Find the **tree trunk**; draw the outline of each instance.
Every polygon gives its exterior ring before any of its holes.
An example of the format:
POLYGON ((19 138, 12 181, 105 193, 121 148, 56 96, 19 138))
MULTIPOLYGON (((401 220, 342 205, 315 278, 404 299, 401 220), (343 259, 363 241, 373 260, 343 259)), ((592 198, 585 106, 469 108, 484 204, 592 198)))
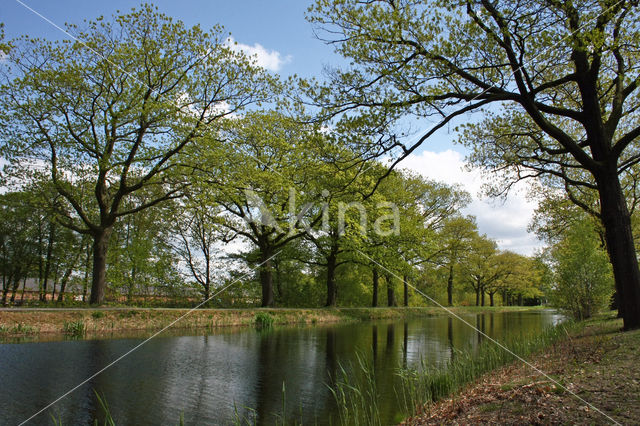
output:
POLYGON ((96 232, 93 236, 94 240, 93 245, 93 258, 92 281, 90 300, 90 304, 100 304, 104 302, 106 290, 106 259, 109 240, 112 228, 108 228, 96 232))
POLYGON ((9 290, 9 286, 7 285, 8 286, 4 286, 2 294, 2 300, 1 302, 2 306, 6 306, 7 304, 7 298, 9 290))
POLYGON ((404 275, 403 278, 404 298, 404 306, 407 307, 409 306, 409 302, 408 285, 408 279, 407 275, 404 275))
POLYGON ((490 299, 490 306, 493 307, 494 305, 494 293, 489 293, 490 299))
POLYGON ((478 287, 475 292, 476 292, 476 299, 475 304, 476 306, 480 306, 480 288, 478 287))
POLYGON ((332 252, 327 258, 327 297, 325 306, 330 307, 335 307, 337 302, 337 293, 335 277, 336 265, 336 257, 332 252))
POLYGON ((282 279, 281 274, 280 263, 279 262, 274 260, 275 278, 276 287, 277 293, 277 298, 278 304, 282 304, 284 300, 284 293, 282 285, 282 279))
POLYGON ((86 302, 86 299, 88 287, 88 282, 89 272, 91 264, 91 256, 92 252, 90 249, 89 243, 87 241, 86 249, 86 253, 87 255, 85 265, 85 272, 84 276, 83 283, 82 302, 86 302))
POLYGON ((261 307, 272 307, 275 305, 273 287, 273 279, 271 259, 271 254, 269 250, 261 250, 261 265, 259 273, 262 291, 261 307))
POLYGON ((203 302, 205 302, 209 300, 211 296, 210 293, 211 285, 209 276, 208 276, 206 277, 205 278, 205 284, 203 290, 203 302))
POLYGON ((379 278, 378 271, 376 267, 374 267, 372 271, 373 281, 373 290, 372 303, 372 307, 377 307, 378 301, 378 296, 379 278))
POLYGON ((62 278, 60 285, 60 289, 58 295, 58 301, 61 302, 63 301, 65 290, 66 292, 66 286, 80 256, 82 250, 79 250, 76 254, 73 260, 65 272, 62 278))
MULTIPOLYGON (((13 304, 15 301, 16 295, 20 285, 20 276, 16 276, 12 288, 12 294, 10 299, 10 303, 13 304)), ((28 274, 28 267, 24 273, 25 275, 28 274)))
POLYGON ((452 262, 449 266, 449 273, 447 283, 447 294, 448 306, 453 306, 453 273, 454 275, 453 269, 453 265, 452 262))
POLYGON ((27 276, 23 279, 22 292, 21 290, 20 300, 21 305, 24 300, 24 297, 26 289, 27 276))
POLYGON ((44 275, 41 290, 40 296, 40 300, 46 302, 47 286, 49 276, 51 271, 53 252, 53 247, 55 236, 55 225, 51 221, 49 228, 47 247, 46 259, 44 267, 44 275))
POLYGON ((523 296, 520 292, 520 294, 518 294, 518 306, 523 306, 523 296))
POLYGON ((393 279, 391 276, 387 275, 386 279, 387 283, 387 297, 388 307, 392 307, 397 306, 396 300, 395 297, 395 290, 393 286, 393 279))
POLYGON ((485 306, 485 291, 483 290, 481 290, 481 306, 485 306))
POLYGON ((600 176, 596 176, 600 198, 602 222, 604 226, 608 254, 613 267, 616 289, 619 295, 620 305, 625 330, 640 328, 640 273, 633 238, 630 217, 625 198, 620 185, 617 171, 600 176))
POLYGON ((135 291, 135 285, 137 277, 137 269, 134 261, 132 265, 129 277, 129 283, 127 293, 127 301, 130 302, 133 300, 133 296, 135 291))
POLYGON ((56 288, 59 278, 59 264, 56 264, 53 282, 52 289, 51 298, 52 302, 56 300, 56 288))
POLYGON ((205 269, 204 291, 203 293, 204 301, 208 301, 210 297, 211 281, 211 261, 210 256, 208 251, 204 251, 206 264, 205 269))

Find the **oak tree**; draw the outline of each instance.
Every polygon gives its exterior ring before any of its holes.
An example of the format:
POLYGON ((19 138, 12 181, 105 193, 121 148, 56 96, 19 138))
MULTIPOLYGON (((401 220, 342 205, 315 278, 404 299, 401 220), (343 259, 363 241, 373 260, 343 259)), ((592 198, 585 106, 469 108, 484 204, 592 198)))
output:
POLYGON ((351 62, 349 69, 331 72, 328 86, 311 92, 330 117, 341 117, 342 123, 370 135, 379 134, 378 143, 366 145, 367 153, 385 154, 397 148, 402 151, 396 163, 409 155, 440 129, 471 112, 483 111, 483 115, 471 123, 462 137, 473 150, 471 158, 475 163, 492 169, 508 172, 506 185, 527 177, 554 176, 572 188, 586 187, 597 191, 601 218, 618 291, 621 295, 625 330, 640 327, 640 275, 631 229, 630 216, 619 176, 640 161, 638 111, 640 104, 640 73, 638 25, 640 8, 633 0, 565 1, 460 0, 452 2, 435 0, 412 1, 406 0, 318 0, 310 10, 310 20, 322 28, 320 34, 351 62), (392 125, 403 121, 408 114, 431 120, 435 124, 406 144, 392 125))
POLYGON ((249 59, 229 47, 226 35, 220 26, 206 32, 197 26, 191 28, 160 13, 151 5, 143 5, 140 9, 106 20, 102 18, 84 23, 85 31, 69 24, 67 31, 75 36, 73 41, 49 41, 25 36, 7 43, 0 88, 0 144, 1 154, 9 163, 4 172, 15 181, 31 180, 37 175, 46 175, 63 201, 58 218, 60 224, 93 238, 93 271, 90 303, 102 303, 105 295, 105 267, 109 237, 116 222, 124 216, 133 214, 179 196, 189 182, 180 177, 178 157, 183 148, 198 141, 203 131, 252 102, 265 98, 269 77, 264 70, 255 67, 249 59), (136 206, 124 202, 139 191, 156 196, 139 198, 136 206), (157 191, 142 191, 153 186, 157 191))

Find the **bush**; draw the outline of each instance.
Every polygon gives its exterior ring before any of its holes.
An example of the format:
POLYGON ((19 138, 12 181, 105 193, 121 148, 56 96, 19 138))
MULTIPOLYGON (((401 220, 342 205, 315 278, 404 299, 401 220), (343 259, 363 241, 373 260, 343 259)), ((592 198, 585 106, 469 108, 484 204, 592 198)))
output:
POLYGON ((589 318, 601 310, 606 308, 613 292, 614 282, 609 259, 599 240, 591 223, 584 220, 573 225, 566 232, 565 237, 552 249, 552 257, 555 264, 555 284, 552 288, 550 296, 551 305, 559 309, 574 318, 580 320, 589 318))
POLYGON ((255 326, 260 329, 267 329, 272 327, 274 322, 274 317, 270 314, 266 312, 259 312, 255 315, 254 322, 255 326))
POLYGON ((63 325, 63 329, 64 333, 75 337, 79 337, 84 335, 86 328, 84 321, 80 320, 76 321, 65 321, 63 325))
POLYGON ((105 316, 104 312, 100 311, 95 311, 91 314, 94 319, 99 319, 104 317, 105 316))

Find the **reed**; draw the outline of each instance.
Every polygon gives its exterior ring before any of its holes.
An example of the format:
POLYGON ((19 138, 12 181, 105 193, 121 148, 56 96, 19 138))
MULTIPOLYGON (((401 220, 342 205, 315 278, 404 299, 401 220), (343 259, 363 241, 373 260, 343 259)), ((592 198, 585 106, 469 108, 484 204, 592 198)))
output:
POLYGON ((258 312, 254 318, 254 323, 257 329, 268 329, 272 327, 275 319, 274 316, 267 312, 258 312))
POLYGON ((356 353, 356 363, 346 366, 339 364, 338 373, 334 386, 328 386, 337 404, 340 424, 349 425, 370 425, 374 426, 381 425, 381 421, 379 407, 379 396, 373 367, 365 357, 356 353))
MULTIPOLYGON (((394 389, 397 398, 400 415, 404 418, 421 413, 431 404, 456 392, 464 386, 486 373, 516 360, 515 354, 520 357, 526 357, 565 338, 581 325, 573 323, 563 323, 545 330, 541 334, 533 336, 515 336, 500 342, 507 350, 490 341, 486 340, 474 349, 470 347, 463 350, 456 350, 452 359, 443 366, 437 367, 427 364, 423 359, 416 368, 398 368, 399 380, 394 389)), ((362 356, 358 355, 356 369, 340 366, 338 377, 334 386, 330 388, 337 405, 341 424, 356 425, 362 424, 371 425, 380 425, 380 419, 378 402, 380 397, 376 385, 373 370, 370 365, 362 356)))
POLYGON ((63 324, 63 332, 68 335, 75 337, 81 337, 85 335, 86 329, 86 323, 82 320, 78 320, 76 321, 65 321, 63 324))

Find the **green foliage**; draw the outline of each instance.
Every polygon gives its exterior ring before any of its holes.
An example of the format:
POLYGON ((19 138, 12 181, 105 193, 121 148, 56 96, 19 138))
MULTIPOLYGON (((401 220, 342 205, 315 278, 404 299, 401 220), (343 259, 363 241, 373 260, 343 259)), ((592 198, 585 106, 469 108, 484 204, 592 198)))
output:
POLYGON ((82 320, 77 320, 75 321, 65 321, 63 325, 63 332, 68 335, 75 337, 81 337, 85 335, 86 329, 86 323, 82 320))
POLYGON ((364 355, 356 354, 356 364, 344 366, 340 363, 335 385, 329 388, 336 402, 338 407, 341 424, 350 425, 381 425, 378 401, 379 401, 379 391, 376 384, 375 373, 373 367, 364 355))
MULTIPOLYGON (((437 367, 428 365, 424 362, 416 368, 400 368, 398 372, 401 382, 394 390, 400 401, 403 418, 414 415, 424 410, 424 405, 441 399, 450 395, 487 372, 517 359, 515 355, 525 357, 546 347, 566 337, 568 332, 579 326, 572 323, 564 323, 544 330, 540 335, 512 338, 502 343, 508 350, 498 346, 493 342, 486 340, 476 349, 469 348, 456 351, 454 358, 445 365, 437 367)), ((340 366, 339 375, 335 386, 331 391, 337 403, 342 424, 379 424, 378 405, 380 390, 376 387, 374 370, 364 357, 358 355, 356 366, 340 366)))
POLYGON ((104 317, 105 315, 106 314, 102 311, 95 311, 91 314, 94 319, 99 319, 104 317))
POLYGON ((254 318, 254 325, 259 329, 270 329, 273 325, 275 319, 272 315, 267 312, 258 312, 254 318))
POLYGON ((185 177, 180 154, 186 147, 197 142, 229 114, 238 113, 249 104, 269 98, 275 80, 261 68, 254 66, 251 59, 227 45, 227 33, 219 26, 205 32, 198 26, 189 28, 165 15, 149 4, 143 4, 140 8, 108 20, 101 18, 84 23, 85 32, 70 24, 66 30, 75 35, 75 42, 45 40, 26 36, 12 42, 12 48, 1 63, 3 68, 0 95, 3 112, 0 116, 0 153, 9 163, 3 170, 6 183, 17 185, 37 181, 47 181, 56 196, 53 204, 58 222, 75 231, 93 236, 99 268, 93 280, 92 303, 103 303, 105 288, 103 259, 108 251, 108 239, 116 223, 123 218, 180 196, 190 184, 185 177))
POLYGON ((0 325, 0 336, 7 335, 24 335, 37 334, 39 330, 37 327, 32 326, 21 323, 18 323, 11 327, 4 324, 0 325))
POLYGON ((39 330, 38 329, 37 327, 21 323, 17 323, 12 327, 8 329, 8 333, 11 334, 24 335, 37 334, 39 330))
POLYGON ((550 300, 552 305, 560 309, 577 319, 583 319, 590 318, 608 305, 613 291, 613 278, 610 264, 606 252, 602 247, 593 226, 592 222, 583 220, 572 225, 565 233, 564 238, 553 247, 551 253, 555 268, 555 283, 550 292, 550 300))

